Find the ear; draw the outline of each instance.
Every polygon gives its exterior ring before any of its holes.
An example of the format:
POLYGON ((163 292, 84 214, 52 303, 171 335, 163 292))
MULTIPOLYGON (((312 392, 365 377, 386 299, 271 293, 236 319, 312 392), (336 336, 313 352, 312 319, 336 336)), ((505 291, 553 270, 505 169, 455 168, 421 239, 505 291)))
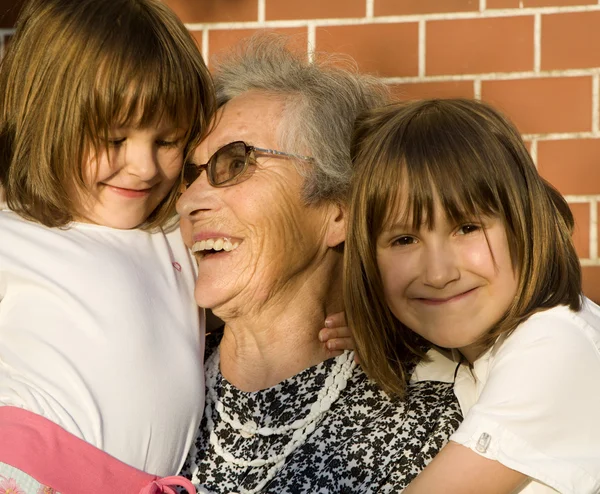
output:
POLYGON ((329 217, 328 221, 326 237, 327 246, 331 248, 335 248, 344 242, 346 237, 346 229, 347 209, 344 205, 337 203, 330 205, 329 217))

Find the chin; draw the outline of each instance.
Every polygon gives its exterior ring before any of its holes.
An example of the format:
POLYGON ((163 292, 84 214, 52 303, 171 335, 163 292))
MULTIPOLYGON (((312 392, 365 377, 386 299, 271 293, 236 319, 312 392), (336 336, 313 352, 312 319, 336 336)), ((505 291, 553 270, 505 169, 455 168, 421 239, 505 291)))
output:
POLYGON ((114 229, 127 230, 131 230, 136 229, 142 226, 144 222, 133 221, 129 222, 120 221, 116 221, 111 223, 107 222, 103 225, 114 229))
POLYGON ((195 293, 195 301, 199 308, 214 310, 220 305, 218 300, 214 298, 214 293, 207 292, 207 291, 196 286, 195 293))

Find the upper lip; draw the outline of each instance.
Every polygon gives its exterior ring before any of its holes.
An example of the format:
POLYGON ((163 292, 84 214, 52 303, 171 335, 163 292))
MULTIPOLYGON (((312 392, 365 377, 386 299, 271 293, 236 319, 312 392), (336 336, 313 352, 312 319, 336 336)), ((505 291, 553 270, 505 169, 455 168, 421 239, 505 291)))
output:
POLYGON ((232 239, 236 238, 227 233, 216 231, 207 231, 209 230, 200 232, 194 234, 192 239, 194 243, 204 240, 219 238, 225 238, 232 239))

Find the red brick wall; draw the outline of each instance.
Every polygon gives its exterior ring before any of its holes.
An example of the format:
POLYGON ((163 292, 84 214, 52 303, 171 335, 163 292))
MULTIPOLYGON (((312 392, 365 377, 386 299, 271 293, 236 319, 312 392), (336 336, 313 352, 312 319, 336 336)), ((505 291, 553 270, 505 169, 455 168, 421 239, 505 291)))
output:
MULTIPOLYGON (((294 35, 294 43, 303 49, 312 46, 321 51, 343 52, 354 57, 362 70, 378 74, 390 84, 398 98, 459 96, 479 98, 495 104, 513 119, 523 134, 540 171, 568 198, 577 220, 575 241, 584 271, 584 292, 600 302, 600 238, 599 233, 600 201, 600 0, 165 0, 179 15, 196 37, 206 60, 230 46, 240 39, 258 30, 267 29, 294 35)), ((0 0, 0 6, 14 4, 19 0, 0 0)), ((10 16, 0 27, 11 28, 10 16)))

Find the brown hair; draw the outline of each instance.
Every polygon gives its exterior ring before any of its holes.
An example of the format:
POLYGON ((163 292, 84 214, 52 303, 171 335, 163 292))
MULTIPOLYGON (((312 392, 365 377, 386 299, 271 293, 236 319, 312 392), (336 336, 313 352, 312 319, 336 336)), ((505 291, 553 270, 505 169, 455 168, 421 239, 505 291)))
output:
MULTIPOLYGON (((110 127, 125 125, 146 126, 165 116, 178 126, 187 130, 185 137, 187 154, 197 144, 214 111, 214 92, 210 75, 191 35, 173 12, 158 0, 30 0, 24 7, 17 22, 16 31, 0 67, 0 182, 5 190, 8 206, 23 216, 50 227, 63 226, 73 220, 75 205, 68 191, 85 188, 81 167, 86 153, 107 145, 110 127)), ((158 226, 174 214, 176 187, 153 212, 144 227, 158 226)))
POLYGON ((402 395, 405 389, 409 365, 424 357, 423 340, 394 317, 386 303, 376 256, 376 241, 382 230, 398 211, 400 204, 408 205, 401 211, 417 230, 425 221, 429 229, 433 227, 435 196, 449 219, 457 224, 485 215, 492 215, 503 219, 515 271, 519 278, 516 298, 502 318, 479 342, 483 349, 489 348, 500 334, 509 333, 535 312, 563 304, 577 311, 581 306, 581 269, 571 238, 574 222, 570 209, 560 193, 540 176, 516 128, 490 105, 473 100, 452 99, 448 100, 428 100, 390 105, 364 115, 356 124, 351 154, 355 168, 345 261, 345 306, 363 368, 387 392, 402 395), (404 180, 409 185, 400 192, 400 185, 404 180))

